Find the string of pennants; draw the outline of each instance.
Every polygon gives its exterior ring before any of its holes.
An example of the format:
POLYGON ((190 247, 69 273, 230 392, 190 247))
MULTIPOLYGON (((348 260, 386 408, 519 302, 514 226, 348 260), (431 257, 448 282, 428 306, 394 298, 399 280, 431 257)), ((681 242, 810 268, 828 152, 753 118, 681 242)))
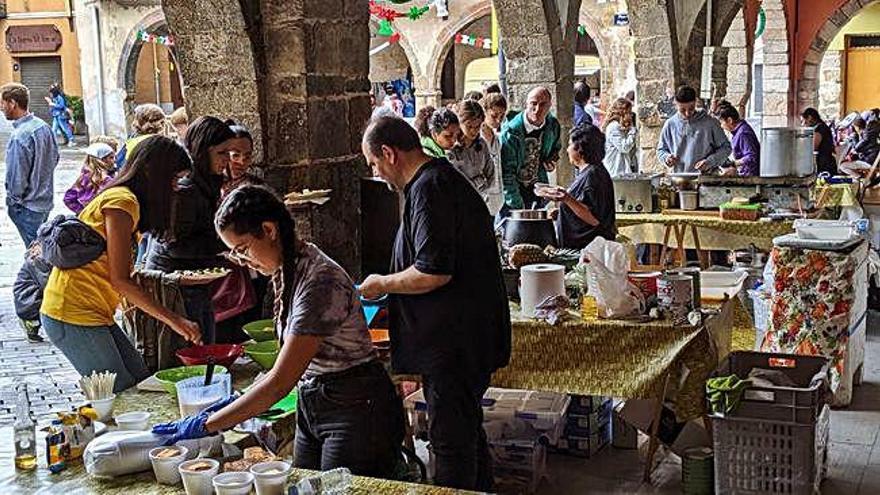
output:
POLYGON ((460 33, 455 34, 455 43, 490 50, 492 49, 492 40, 488 37, 479 37, 460 33))
POLYGON ((174 46, 174 40, 172 36, 164 36, 147 33, 147 32, 142 30, 138 32, 138 39, 143 42, 148 43, 154 43, 165 46, 174 46))

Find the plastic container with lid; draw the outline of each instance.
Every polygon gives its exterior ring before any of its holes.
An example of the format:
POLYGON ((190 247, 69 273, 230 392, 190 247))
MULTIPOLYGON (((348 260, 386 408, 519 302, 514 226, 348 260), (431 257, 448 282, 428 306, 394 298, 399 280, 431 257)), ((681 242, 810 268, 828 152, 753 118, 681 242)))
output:
POLYGON ((198 413, 212 404, 231 395, 231 379, 229 374, 214 374, 210 385, 204 386, 205 377, 199 376, 179 381, 176 385, 180 414, 182 418, 198 413))

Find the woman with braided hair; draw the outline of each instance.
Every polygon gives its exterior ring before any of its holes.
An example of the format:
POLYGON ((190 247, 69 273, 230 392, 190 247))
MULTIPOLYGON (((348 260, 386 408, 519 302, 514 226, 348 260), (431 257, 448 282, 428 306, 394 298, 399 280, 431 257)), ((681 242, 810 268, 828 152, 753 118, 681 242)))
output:
POLYGON ((296 239, 293 220, 280 198, 263 186, 245 185, 230 192, 219 207, 214 225, 224 243, 231 249, 229 257, 272 278, 275 289, 275 328, 282 345, 277 361, 266 377, 239 398, 230 398, 196 415, 154 427, 154 433, 168 436, 166 443, 200 437, 226 429, 266 411, 299 383, 299 396, 295 442, 295 466, 303 468, 325 470, 345 466, 355 474, 379 477, 391 477, 399 459, 404 432, 402 406, 391 380, 373 350, 357 291, 352 280, 344 270, 314 245, 296 239))

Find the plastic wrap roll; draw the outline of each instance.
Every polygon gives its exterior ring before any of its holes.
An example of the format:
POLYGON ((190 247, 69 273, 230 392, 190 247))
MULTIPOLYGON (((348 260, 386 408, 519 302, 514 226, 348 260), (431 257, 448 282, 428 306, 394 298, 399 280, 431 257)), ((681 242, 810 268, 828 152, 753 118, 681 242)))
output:
POLYGON ((531 317, 535 315, 535 307, 549 297, 566 294, 564 283, 564 266, 555 264, 535 264, 524 266, 520 270, 521 274, 520 289, 521 308, 524 315, 531 317))

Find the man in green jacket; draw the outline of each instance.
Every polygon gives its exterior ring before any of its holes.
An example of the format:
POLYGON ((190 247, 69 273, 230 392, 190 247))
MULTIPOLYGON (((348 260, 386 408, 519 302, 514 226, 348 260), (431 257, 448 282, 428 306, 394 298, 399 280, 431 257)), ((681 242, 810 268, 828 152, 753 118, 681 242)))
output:
POLYGON ((560 139, 560 126, 556 118, 549 114, 552 100, 550 91, 544 87, 536 87, 528 93, 526 109, 508 121, 501 132, 501 162, 505 205, 500 215, 505 216, 510 209, 531 208, 536 201, 543 206, 543 201, 534 194, 534 185, 539 182, 548 183, 548 172, 555 170, 561 148, 560 139))

